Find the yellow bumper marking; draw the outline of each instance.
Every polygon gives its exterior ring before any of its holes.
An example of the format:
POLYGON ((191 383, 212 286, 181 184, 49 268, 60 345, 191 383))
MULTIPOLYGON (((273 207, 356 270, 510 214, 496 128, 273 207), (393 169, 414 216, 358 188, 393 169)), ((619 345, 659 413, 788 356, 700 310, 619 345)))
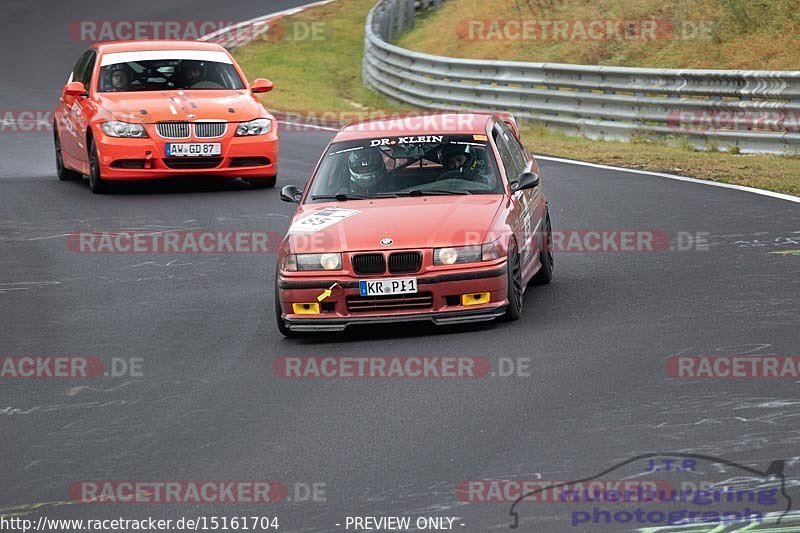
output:
POLYGON ((481 293, 462 294, 461 299, 461 305, 466 306, 490 303, 490 292, 483 292, 481 293))
POLYGON ((292 304, 294 314, 300 314, 311 315, 320 313, 320 308, 319 303, 296 303, 292 304))

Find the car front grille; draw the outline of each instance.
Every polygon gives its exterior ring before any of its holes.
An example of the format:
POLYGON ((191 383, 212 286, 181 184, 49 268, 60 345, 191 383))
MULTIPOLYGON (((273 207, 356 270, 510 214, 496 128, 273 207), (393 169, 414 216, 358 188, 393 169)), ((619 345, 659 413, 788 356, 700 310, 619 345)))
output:
POLYGON ((383 254, 377 253, 365 254, 354 255, 352 258, 352 263, 355 273, 360 274, 383 274, 386 270, 386 262, 383 254))
POLYGON ((183 157, 179 158, 166 158, 163 160, 166 166, 172 169, 208 169, 215 168, 220 165, 223 159, 219 157, 183 157))
POLYGON ((422 256, 420 252, 397 252, 391 254, 388 262, 389 268, 389 272, 393 274, 405 274, 418 272, 420 270, 422 262, 422 256))
POLYGON ((214 138, 224 136, 228 126, 227 122, 213 122, 198 122, 194 124, 195 132, 195 136, 198 138, 214 138))
POLYGON ((190 124, 187 122, 182 122, 172 121, 170 122, 160 122, 156 124, 156 131, 161 137, 171 139, 186 139, 190 137, 190 124))
POLYGON ((390 296, 374 296, 370 297, 356 296, 351 296, 347 298, 347 305, 348 311, 352 313, 367 312, 389 311, 418 310, 432 308, 433 304, 433 298, 431 292, 414 294, 390 296))

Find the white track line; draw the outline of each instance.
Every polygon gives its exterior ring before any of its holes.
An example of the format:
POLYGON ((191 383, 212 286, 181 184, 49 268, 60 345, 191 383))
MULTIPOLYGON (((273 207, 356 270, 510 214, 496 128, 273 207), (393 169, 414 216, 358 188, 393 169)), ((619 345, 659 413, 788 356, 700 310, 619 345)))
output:
POLYGON ((756 188, 738 185, 717 182, 684 176, 665 173, 639 170, 599 164, 594 163, 548 156, 536 156, 537 159, 602 169, 659 177, 729 189, 752 193, 797 203, 800 203, 800 197, 790 195, 756 188))

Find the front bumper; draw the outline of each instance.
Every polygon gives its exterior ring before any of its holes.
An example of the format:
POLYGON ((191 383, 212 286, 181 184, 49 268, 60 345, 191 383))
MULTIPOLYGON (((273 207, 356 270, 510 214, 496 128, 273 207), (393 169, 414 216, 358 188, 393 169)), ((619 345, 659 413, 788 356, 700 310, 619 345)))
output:
POLYGON ((242 137, 235 137, 235 128, 230 127, 224 136, 216 138, 194 138, 174 140, 158 137, 153 127, 149 126, 145 128, 151 137, 142 139, 112 137, 102 134, 98 140, 98 148, 102 178, 108 180, 137 180, 160 179, 186 175, 202 175, 235 178, 266 178, 277 175, 278 143, 277 128, 265 135, 242 137), (221 155, 208 158, 183 157, 170 159, 166 155, 166 144, 171 142, 178 143, 221 143, 221 155))
POLYGON ((507 306, 507 267, 505 261, 498 264, 450 271, 390 277, 417 277, 418 294, 430 295, 431 305, 423 309, 399 309, 374 311, 350 311, 347 298, 360 297, 359 279, 370 279, 356 274, 343 279, 318 276, 313 277, 279 274, 278 294, 283 312, 281 317, 289 330, 300 332, 318 331, 323 332, 342 331, 351 325, 426 321, 440 325, 490 321, 503 315, 507 306), (330 288, 335 282, 337 286, 330 297, 325 299, 322 311, 316 315, 293 314, 292 303, 316 302, 323 291, 330 288), (461 305, 460 294, 490 293, 489 302, 476 305, 461 305), (454 303, 457 296, 459 301, 454 303))

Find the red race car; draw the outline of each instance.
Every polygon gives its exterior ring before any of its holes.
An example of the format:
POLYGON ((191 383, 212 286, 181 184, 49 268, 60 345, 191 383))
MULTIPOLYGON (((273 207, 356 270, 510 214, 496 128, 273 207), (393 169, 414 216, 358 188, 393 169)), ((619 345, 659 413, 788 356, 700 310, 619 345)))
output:
POLYGON ((328 146, 304 192, 289 184, 281 192, 281 199, 299 204, 279 253, 275 297, 277 326, 284 335, 313 331, 341 331, 351 324, 380 323, 425 320, 440 324, 487 321, 503 316, 512 320, 521 317, 524 290, 530 282, 549 283, 553 267, 548 206, 540 184, 537 163, 520 142, 515 121, 509 114, 470 113, 409 116, 351 124, 342 129, 328 146))
POLYGON ((255 187, 270 187, 276 185, 278 142, 276 121, 262 105, 255 94, 272 90, 273 83, 259 78, 249 86, 242 71, 223 47, 212 43, 171 41, 131 41, 94 44, 81 55, 64 88, 55 113, 54 136, 58 177, 63 181, 88 175, 91 191, 102 193, 110 181, 159 179, 184 175, 209 175, 245 179, 255 187))

